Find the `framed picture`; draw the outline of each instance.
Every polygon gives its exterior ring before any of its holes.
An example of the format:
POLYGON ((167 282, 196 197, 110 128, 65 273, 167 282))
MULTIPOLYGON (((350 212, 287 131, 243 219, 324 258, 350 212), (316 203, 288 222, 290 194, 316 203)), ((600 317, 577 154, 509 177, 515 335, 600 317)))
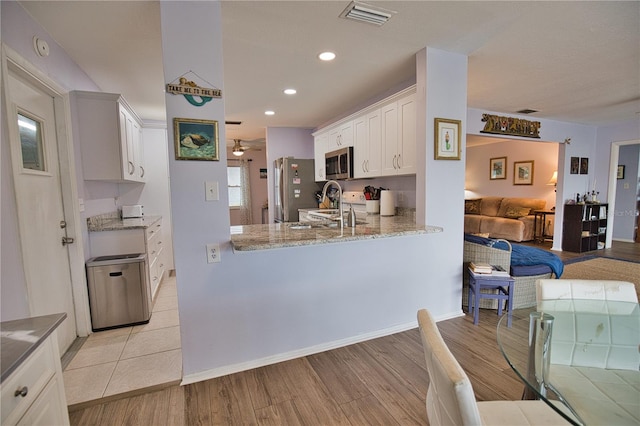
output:
POLYGON ((571 157, 570 168, 570 174, 579 174, 580 164, 580 158, 578 157, 571 157))
POLYGON ((617 168, 617 179, 624 179, 625 177, 625 165, 618 165, 617 168))
POLYGON ((534 167, 534 161, 532 161, 514 162, 514 172, 513 185, 533 185, 534 167))
POLYGON ((580 167, 579 174, 588 174, 588 170, 589 160, 588 158, 580 158, 580 167))
POLYGON ((260 168, 259 172, 261 180, 262 179, 267 179, 267 169, 265 168, 260 168))
POLYGON ((190 160, 219 161, 218 142, 218 121, 180 118, 174 118, 174 139, 176 160, 190 160))
POLYGON ((506 179, 507 175, 506 171, 507 157, 500 157, 496 158, 490 158, 490 180, 506 179))
POLYGON ((444 119, 440 118, 435 118, 435 160, 460 160, 460 142, 461 120, 456 120, 444 119))

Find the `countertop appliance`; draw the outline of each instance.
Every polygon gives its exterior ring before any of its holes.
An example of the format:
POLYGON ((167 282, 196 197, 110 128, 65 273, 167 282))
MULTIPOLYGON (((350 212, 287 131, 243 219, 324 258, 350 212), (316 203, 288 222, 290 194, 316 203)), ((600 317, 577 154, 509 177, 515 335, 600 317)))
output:
POLYGON ((314 159, 298 159, 291 157, 284 157, 277 159, 274 163, 275 170, 274 181, 275 188, 274 217, 276 222, 299 222, 299 216, 298 209, 309 208, 318 208, 318 202, 315 194, 320 188, 315 181, 314 164, 314 159))
POLYGON ((143 207, 143 205, 123 205, 122 208, 122 217, 123 219, 130 218, 140 218, 144 216, 143 207))
POLYGON ((341 149, 325 153, 325 171, 327 180, 331 180, 348 179, 353 178, 353 147, 340 148, 341 149))
POLYGON ((86 263, 92 328, 96 331, 136 324, 148 323, 151 317, 152 299, 150 284, 147 282, 145 270, 146 254, 142 253, 102 256, 91 259, 86 263))

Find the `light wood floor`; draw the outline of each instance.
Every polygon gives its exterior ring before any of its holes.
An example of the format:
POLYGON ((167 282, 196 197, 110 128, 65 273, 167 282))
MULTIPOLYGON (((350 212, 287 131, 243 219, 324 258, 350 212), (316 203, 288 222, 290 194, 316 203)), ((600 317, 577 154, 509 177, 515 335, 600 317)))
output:
MULTIPOLYGON (((416 328, 405 332, 302 358, 181 387, 177 386, 96 405, 70 413, 71 425, 216 425, 220 424, 357 425, 427 424, 425 401, 428 380, 420 337, 416 328)), ((480 310, 480 325, 474 326, 469 315, 437 323, 446 343, 469 376, 478 400, 520 399, 524 387, 501 355, 496 342, 497 314, 491 310, 480 310)), ((614 242, 614 249, 598 251, 598 255, 640 261, 638 244, 614 242)), ((577 257, 566 253, 563 259, 577 257)), ((525 326, 514 322, 514 327, 525 326)))
MULTIPOLYGON (((97 405, 70 413, 71 425, 213 425, 217 424, 356 425, 427 424, 425 401, 428 379, 421 342, 416 328, 405 332, 302 358, 181 387, 177 386, 97 405)), ((448 345, 471 379, 478 400, 519 399, 522 392, 522 385, 500 354, 496 341, 496 327, 498 318, 495 311, 482 310, 480 324, 474 327, 470 316, 440 322, 439 326, 448 345)))

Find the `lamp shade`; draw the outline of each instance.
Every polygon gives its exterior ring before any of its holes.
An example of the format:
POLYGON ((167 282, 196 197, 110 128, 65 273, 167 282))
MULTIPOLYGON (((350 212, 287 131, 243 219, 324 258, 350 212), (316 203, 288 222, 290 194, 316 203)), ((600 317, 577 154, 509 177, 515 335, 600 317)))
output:
POLYGON ((548 182, 547 185, 556 185, 557 183, 557 171, 554 171, 554 172, 551 178, 548 182))

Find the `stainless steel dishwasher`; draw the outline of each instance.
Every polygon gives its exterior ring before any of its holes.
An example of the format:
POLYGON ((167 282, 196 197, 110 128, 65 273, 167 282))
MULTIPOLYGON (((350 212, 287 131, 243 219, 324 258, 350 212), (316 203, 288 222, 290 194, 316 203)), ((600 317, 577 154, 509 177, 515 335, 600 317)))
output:
POLYGON ((121 255, 102 256, 91 259, 86 262, 92 329, 96 331, 136 324, 148 323, 151 316, 151 290, 146 275, 146 255, 137 253, 121 255))

